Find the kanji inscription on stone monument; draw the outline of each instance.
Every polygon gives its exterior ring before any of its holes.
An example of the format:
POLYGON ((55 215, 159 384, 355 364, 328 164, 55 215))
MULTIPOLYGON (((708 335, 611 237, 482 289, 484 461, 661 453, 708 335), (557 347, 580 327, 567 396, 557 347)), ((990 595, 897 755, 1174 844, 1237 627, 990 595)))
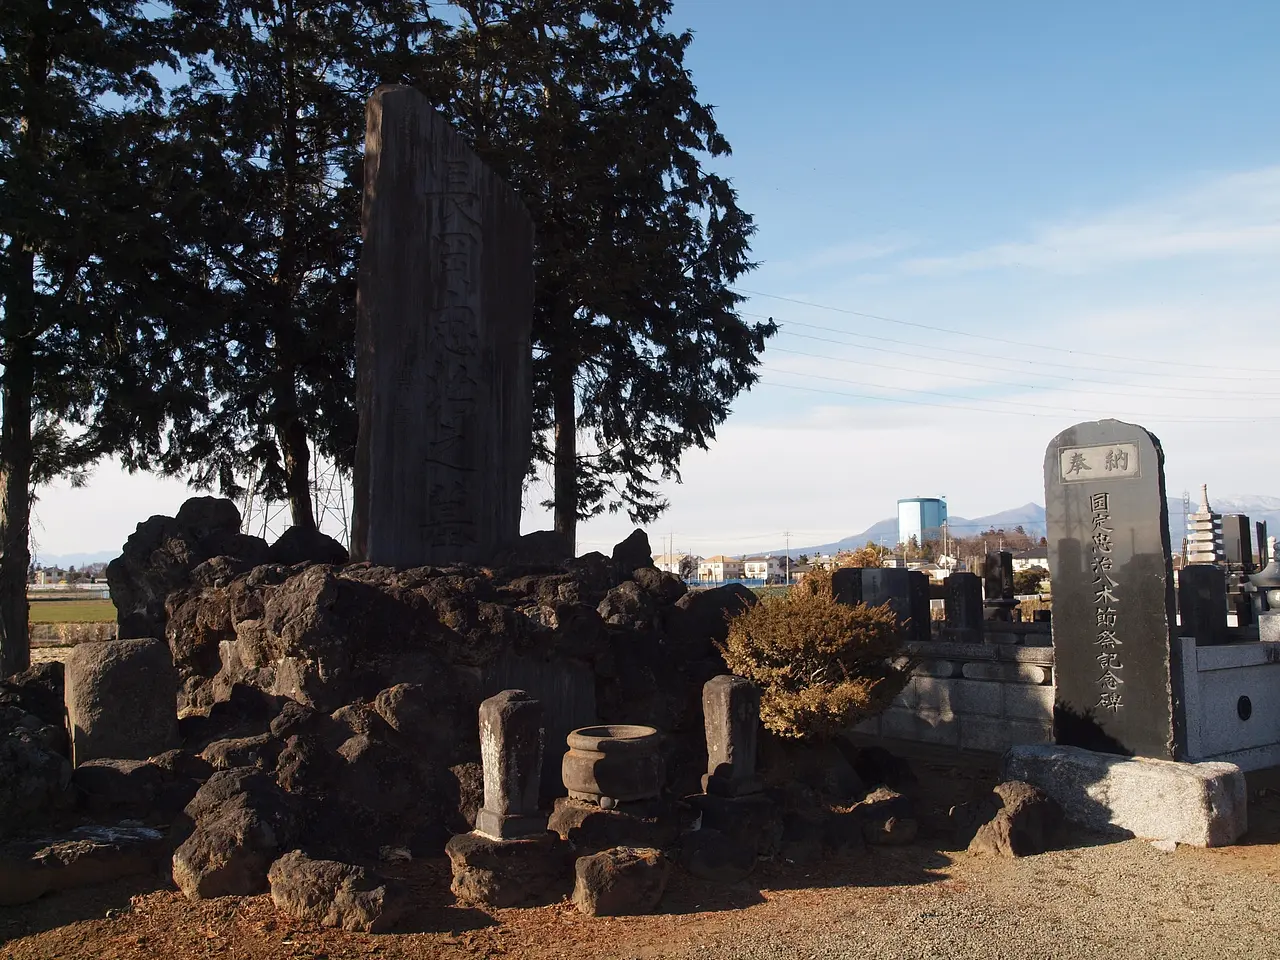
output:
POLYGON ((531 333, 533 286, 533 230, 530 216, 512 189, 484 165, 424 96, 408 87, 388 86, 377 89, 368 102, 361 257, 357 311, 359 435, 354 476, 352 558, 400 567, 490 560, 496 550, 518 538, 522 488, 531 450, 531 333))
POLYGON ((1156 438, 1140 426, 1109 420, 1075 425, 1049 443, 1045 458, 1046 517, 1053 600, 1053 639, 1055 651, 1055 738, 1059 743, 1112 752, 1173 759, 1178 751, 1180 729, 1173 687, 1175 613, 1163 469, 1163 453, 1156 438))

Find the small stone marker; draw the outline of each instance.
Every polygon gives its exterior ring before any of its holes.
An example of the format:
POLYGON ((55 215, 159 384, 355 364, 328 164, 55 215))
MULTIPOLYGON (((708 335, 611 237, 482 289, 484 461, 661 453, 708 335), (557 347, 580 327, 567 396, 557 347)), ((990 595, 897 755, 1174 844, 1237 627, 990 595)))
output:
POLYGON ((531 452, 531 333, 533 290, 533 231, 531 218, 512 189, 485 166, 422 94, 403 85, 378 87, 368 102, 357 320, 357 401, 359 428, 354 473, 352 559, 402 567, 463 562, 488 562, 499 549, 515 543, 519 535, 522 487, 531 452))
POLYGON ((1163 454, 1157 439, 1142 427, 1113 420, 1082 423, 1063 431, 1049 444, 1044 462, 1048 551, 1054 593, 1053 640, 1055 655, 1054 737, 1058 743, 1107 752, 1170 759, 1178 754, 1181 724, 1174 705, 1171 631, 1175 624, 1163 454))
POLYGON ((977 574, 962 571, 950 573, 945 582, 946 595, 945 602, 946 626, 949 637, 952 641, 975 643, 981 641, 983 626, 983 606, 982 581, 977 574))
POLYGON ((65 666, 65 698, 73 766, 96 759, 144 760, 179 745, 176 698, 178 682, 168 645, 159 639, 131 639, 79 644, 72 649, 65 666))
POLYGON ((760 709, 760 691, 753 682, 741 677, 720 675, 707 682, 703 688, 702 699, 708 760, 707 774, 701 779, 704 792, 721 796, 734 797, 759 792, 763 787, 755 775, 760 709))
POLYGON ((984 559, 984 615, 987 620, 1010 622, 1013 618, 1013 609, 1018 606, 1016 599, 1013 578, 1012 553, 1008 551, 988 552, 984 559))
POLYGON ((538 805, 544 738, 542 705, 522 690, 507 690, 483 701, 479 709, 480 741, 484 786, 484 805, 477 813, 475 827, 477 833, 494 840, 509 840, 536 836, 547 832, 547 818, 539 814, 538 805))

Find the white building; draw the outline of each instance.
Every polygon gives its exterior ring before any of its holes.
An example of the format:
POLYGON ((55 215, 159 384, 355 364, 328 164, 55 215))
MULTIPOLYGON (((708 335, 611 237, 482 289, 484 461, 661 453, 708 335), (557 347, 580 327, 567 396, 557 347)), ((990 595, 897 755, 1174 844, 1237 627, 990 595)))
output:
POLYGON ((722 581, 744 578, 744 565, 742 560, 724 556, 714 556, 703 560, 699 564, 699 576, 701 580, 722 581))
POLYGON ((1033 567, 1049 568, 1047 546, 1039 546, 1013 554, 1012 565, 1014 572, 1021 572, 1033 567))
POLYGON ((755 579, 768 580, 772 578, 784 578, 786 573, 786 558, 782 556, 756 556, 747 558, 743 561, 744 579, 755 579))

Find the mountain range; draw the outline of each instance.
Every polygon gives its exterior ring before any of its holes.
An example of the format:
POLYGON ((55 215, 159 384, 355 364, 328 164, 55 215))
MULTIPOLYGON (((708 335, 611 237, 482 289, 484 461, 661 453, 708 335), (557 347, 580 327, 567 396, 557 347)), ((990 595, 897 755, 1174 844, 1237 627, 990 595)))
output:
MULTIPOLYGON (((972 536, 990 529, 1011 531, 1020 525, 1029 536, 1041 537, 1046 535, 1045 508, 1037 503, 1028 503, 1021 506, 970 519, 955 515, 949 517, 948 528, 954 536, 972 536)), ((1280 535, 1280 497, 1256 495, 1232 495, 1211 498, 1211 509, 1220 514, 1245 514, 1255 521, 1267 521, 1269 536, 1280 535)), ((829 554, 861 547, 869 542, 895 545, 898 537, 897 518, 891 517, 877 522, 861 532, 847 536, 837 541, 792 549, 791 555, 829 554)), ((1180 549, 1185 525, 1182 497, 1169 497, 1168 501, 1170 542, 1175 552, 1180 549)), ((1195 513, 1200 503, 1193 497, 1188 510, 1195 513)), ((785 554, 786 550, 776 550, 776 554, 785 554)))

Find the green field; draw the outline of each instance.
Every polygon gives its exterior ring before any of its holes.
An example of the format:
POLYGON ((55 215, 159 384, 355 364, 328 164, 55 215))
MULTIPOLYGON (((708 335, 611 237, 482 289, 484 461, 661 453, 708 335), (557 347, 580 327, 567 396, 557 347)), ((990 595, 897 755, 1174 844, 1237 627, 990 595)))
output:
POLYGON ((53 598, 42 597, 30 599, 29 623, 63 623, 76 622, 81 623, 114 622, 116 618, 116 610, 111 600, 94 598, 58 597, 53 598))

